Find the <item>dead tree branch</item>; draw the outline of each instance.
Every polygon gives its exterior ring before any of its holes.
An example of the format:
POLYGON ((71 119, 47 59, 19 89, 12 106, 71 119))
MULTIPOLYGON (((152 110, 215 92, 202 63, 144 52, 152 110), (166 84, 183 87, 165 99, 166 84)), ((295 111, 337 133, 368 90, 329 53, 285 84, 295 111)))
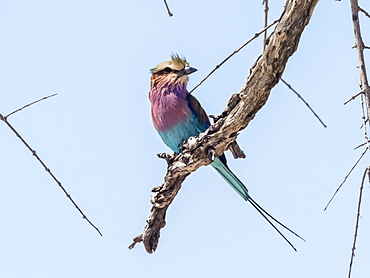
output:
POLYGON ((348 100, 344 103, 344 105, 348 104, 348 103, 356 98, 360 95, 364 93, 365 92, 359 92, 359 93, 353 96, 348 100))
POLYGON ((352 277, 351 276, 353 261, 355 256, 355 252, 357 239, 359 225, 359 221, 361 213, 361 206, 363 189, 366 176, 369 172, 369 167, 367 167, 364 172, 360 188, 359 198, 358 203, 356 220, 354 237, 351 255, 351 261, 350 259, 349 269, 348 278, 352 277))
POLYGON ((166 0, 164 0, 165 5, 169 16, 172 17, 173 15, 170 10, 166 0))
POLYGON ((327 127, 321 119, 311 107, 299 93, 289 84, 283 79, 281 77, 281 80, 290 90, 294 92, 297 96, 309 109, 320 122, 324 127, 325 128, 327 127))
POLYGON ((355 150, 365 145, 368 145, 370 142, 370 141, 368 141, 366 142, 361 144, 355 147, 354 150, 355 150))
POLYGON ((10 116, 17 112, 21 111, 23 109, 39 102, 43 100, 47 99, 56 95, 57 94, 53 94, 42 98, 26 105, 12 112, 5 116, 4 117, 1 113, 0 116, 0 120, 4 122, 21 141, 29 150, 32 154, 39 162, 58 185, 66 195, 66 196, 72 203, 86 221, 102 236, 102 234, 98 228, 90 221, 77 204, 72 198, 70 194, 65 189, 62 184, 56 177, 39 156, 36 151, 31 147, 14 127, 9 123, 8 118, 10 116))
POLYGON ((209 151, 213 150, 216 156, 220 156, 236 138, 239 131, 245 129, 256 114, 265 104, 270 94, 271 89, 279 82, 288 60, 297 49, 302 33, 311 17, 318 0, 310 0, 302 1, 288 0, 281 18, 273 33, 270 35, 269 42, 263 54, 258 58, 253 67, 245 85, 239 94, 234 95, 231 99, 221 118, 205 132, 187 142, 182 153, 178 154, 169 162, 163 184, 155 189, 151 201, 153 205, 143 233, 135 238, 129 248, 133 248, 137 242, 143 241, 147 253, 153 253, 157 247, 161 229, 165 224, 166 211, 181 187, 181 184, 188 175, 204 165, 209 165, 211 161, 208 156, 209 151))
MULTIPOLYGON (((361 103, 363 126, 364 130, 365 140, 367 142, 367 146, 365 150, 369 149, 368 137, 366 127, 366 123, 370 118, 370 89, 367 76, 365 63, 364 50, 366 48, 362 39, 360 24, 359 19, 359 11, 363 12, 365 15, 370 16, 367 12, 360 8, 358 4, 358 0, 350 0, 351 4, 352 17, 352 21, 354 30, 355 42, 356 47, 358 56, 358 64, 360 79, 360 89, 363 94, 361 94, 361 103), (366 110, 364 103, 364 97, 366 102, 366 110)), ((352 277, 351 276, 352 266, 355 254, 355 250, 356 244, 361 205, 362 193, 365 177, 370 168, 365 169, 360 189, 360 193, 358 205, 358 209, 356 222, 354 239, 351 256, 349 268, 348 278, 352 277)))
POLYGON ((350 0, 351 4, 352 16, 352 20, 354 29, 355 43, 358 55, 358 63, 360 78, 360 91, 365 94, 367 111, 367 119, 369 119, 370 107, 370 89, 367 76, 365 62, 364 51, 365 47, 364 43, 362 39, 360 24, 359 19, 359 12, 360 8, 359 8, 357 0, 350 0))
POLYGON ((366 11, 360 7, 358 6, 359 11, 363 12, 366 16, 370 18, 370 14, 366 11))
POLYGON ((368 150, 368 148, 365 148, 365 150, 363 152, 352 167, 348 173, 345 177, 341 184, 340 184, 330 199, 324 209, 324 211, 327 210, 328 206, 330 205, 332 201, 343 185, 345 183, 352 172, 353 171, 364 156, 368 150))
POLYGON ((7 115, 3 117, 7 119, 10 116, 26 108, 39 102, 55 96, 58 94, 56 93, 51 95, 50 95, 37 100, 26 105, 25 105, 22 107, 13 111, 7 115))
MULTIPOLYGON (((264 27, 267 27, 268 20, 268 16, 269 6, 268 0, 263 0, 262 4, 264 5, 264 27)), ((267 43, 267 28, 264 33, 263 46, 263 51, 265 50, 267 43)))
POLYGON ((191 93, 193 92, 206 80, 217 70, 226 62, 233 56, 237 53, 243 48, 255 39, 259 37, 260 35, 266 31, 271 27, 276 24, 279 20, 280 19, 277 19, 269 25, 267 26, 259 32, 257 33, 250 39, 237 49, 234 50, 233 53, 232 53, 219 64, 203 79, 188 93, 191 93))

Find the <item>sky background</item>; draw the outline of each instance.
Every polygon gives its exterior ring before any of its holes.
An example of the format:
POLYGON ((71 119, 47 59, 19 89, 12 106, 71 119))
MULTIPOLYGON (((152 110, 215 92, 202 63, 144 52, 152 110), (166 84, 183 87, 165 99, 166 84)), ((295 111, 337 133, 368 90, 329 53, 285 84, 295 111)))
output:
MULTIPOLYGON (((253 198, 272 214, 306 239, 307 243, 287 234, 299 252, 294 252, 253 208, 245 202, 209 167, 203 167, 188 177, 167 214, 167 225, 162 231, 157 251, 149 256, 140 243, 132 250, 127 250, 133 238, 142 232, 149 214, 151 189, 162 183, 167 164, 155 154, 169 151, 152 127, 148 100, 150 68, 168 59, 173 52, 183 55, 199 71, 191 75, 189 88, 193 87, 229 54, 263 28, 263 7, 260 1, 168 1, 173 17, 168 17, 163 1, 74 0, 54 1, 0 0, 0 113, 4 115, 33 101, 54 93, 59 95, 12 115, 9 120, 48 165, 92 222, 102 231, 103 238, 85 221, 42 167, 4 123, 0 123, 0 277, 151 277, 155 278, 184 277, 346 277, 350 258, 360 182, 370 156, 364 158, 326 212, 324 206, 363 150, 352 150, 364 141, 359 100, 343 105, 347 99, 359 92, 359 82, 356 50, 352 49, 354 42, 349 1, 320 1, 302 37, 298 50, 288 62, 283 78, 302 94, 329 127, 324 128, 298 98, 283 84, 278 84, 273 90, 267 103, 250 124, 238 137, 238 142, 247 155, 245 160, 233 160, 228 153, 229 166, 248 187, 253 198)), ((260 37, 231 59, 194 93, 209 114, 220 114, 231 95, 242 88, 252 65, 262 51, 262 42, 260 37)), ((367 183, 364 190, 362 216, 352 277, 366 277, 369 273, 370 191, 367 183)), ((279 0, 270 2, 270 22, 279 17, 286 1, 279 0)), ((365 43, 370 43, 370 20, 362 15, 361 19, 365 43)), ((370 12, 370 5, 362 0, 361 6, 370 12)))

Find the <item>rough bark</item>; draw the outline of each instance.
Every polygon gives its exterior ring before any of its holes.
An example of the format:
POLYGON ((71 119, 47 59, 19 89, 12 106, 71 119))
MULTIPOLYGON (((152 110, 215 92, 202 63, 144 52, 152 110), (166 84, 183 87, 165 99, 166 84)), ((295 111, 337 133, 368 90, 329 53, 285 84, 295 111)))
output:
POLYGON ((184 150, 173 157, 166 157, 168 163, 166 176, 162 185, 153 189, 152 204, 150 215, 143 233, 133 239, 133 243, 129 246, 130 250, 139 242, 143 241, 147 253, 153 253, 157 247, 161 230, 165 225, 165 217, 168 207, 172 202, 181 187, 182 183, 189 174, 195 171, 201 166, 210 164, 212 157, 221 155, 237 137, 237 133, 247 127, 256 114, 265 104, 270 94, 271 89, 279 82, 289 58, 297 49, 300 38, 305 27, 309 22, 315 7, 319 0, 288 0, 280 20, 274 31, 267 40, 268 44, 263 54, 259 57, 250 70, 250 74, 244 87, 241 92, 232 96, 227 106, 221 115, 217 117, 217 122, 210 127, 207 131, 194 138, 190 138, 184 145, 184 150))

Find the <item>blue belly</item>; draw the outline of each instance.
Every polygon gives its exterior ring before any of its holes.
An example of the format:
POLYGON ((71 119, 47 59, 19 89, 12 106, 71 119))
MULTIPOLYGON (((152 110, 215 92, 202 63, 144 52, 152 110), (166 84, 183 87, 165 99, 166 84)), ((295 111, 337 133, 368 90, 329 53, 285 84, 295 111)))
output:
POLYGON ((189 117, 188 119, 175 125, 170 129, 166 131, 162 132, 160 131, 158 132, 164 143, 173 151, 179 153, 181 151, 180 147, 181 143, 188 139, 189 137, 196 136, 207 129, 209 126, 201 126, 198 121, 197 117, 189 117))

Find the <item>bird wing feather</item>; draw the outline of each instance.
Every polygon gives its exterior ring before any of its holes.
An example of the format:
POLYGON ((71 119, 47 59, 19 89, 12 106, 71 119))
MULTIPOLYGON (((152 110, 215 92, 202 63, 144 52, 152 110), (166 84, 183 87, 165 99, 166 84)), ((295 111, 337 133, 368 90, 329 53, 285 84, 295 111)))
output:
POLYGON ((198 119, 197 128, 198 129, 200 133, 205 131, 210 125, 210 122, 206 113, 199 102, 195 97, 190 94, 187 94, 187 98, 189 105, 189 107, 194 114, 197 118, 198 119))

